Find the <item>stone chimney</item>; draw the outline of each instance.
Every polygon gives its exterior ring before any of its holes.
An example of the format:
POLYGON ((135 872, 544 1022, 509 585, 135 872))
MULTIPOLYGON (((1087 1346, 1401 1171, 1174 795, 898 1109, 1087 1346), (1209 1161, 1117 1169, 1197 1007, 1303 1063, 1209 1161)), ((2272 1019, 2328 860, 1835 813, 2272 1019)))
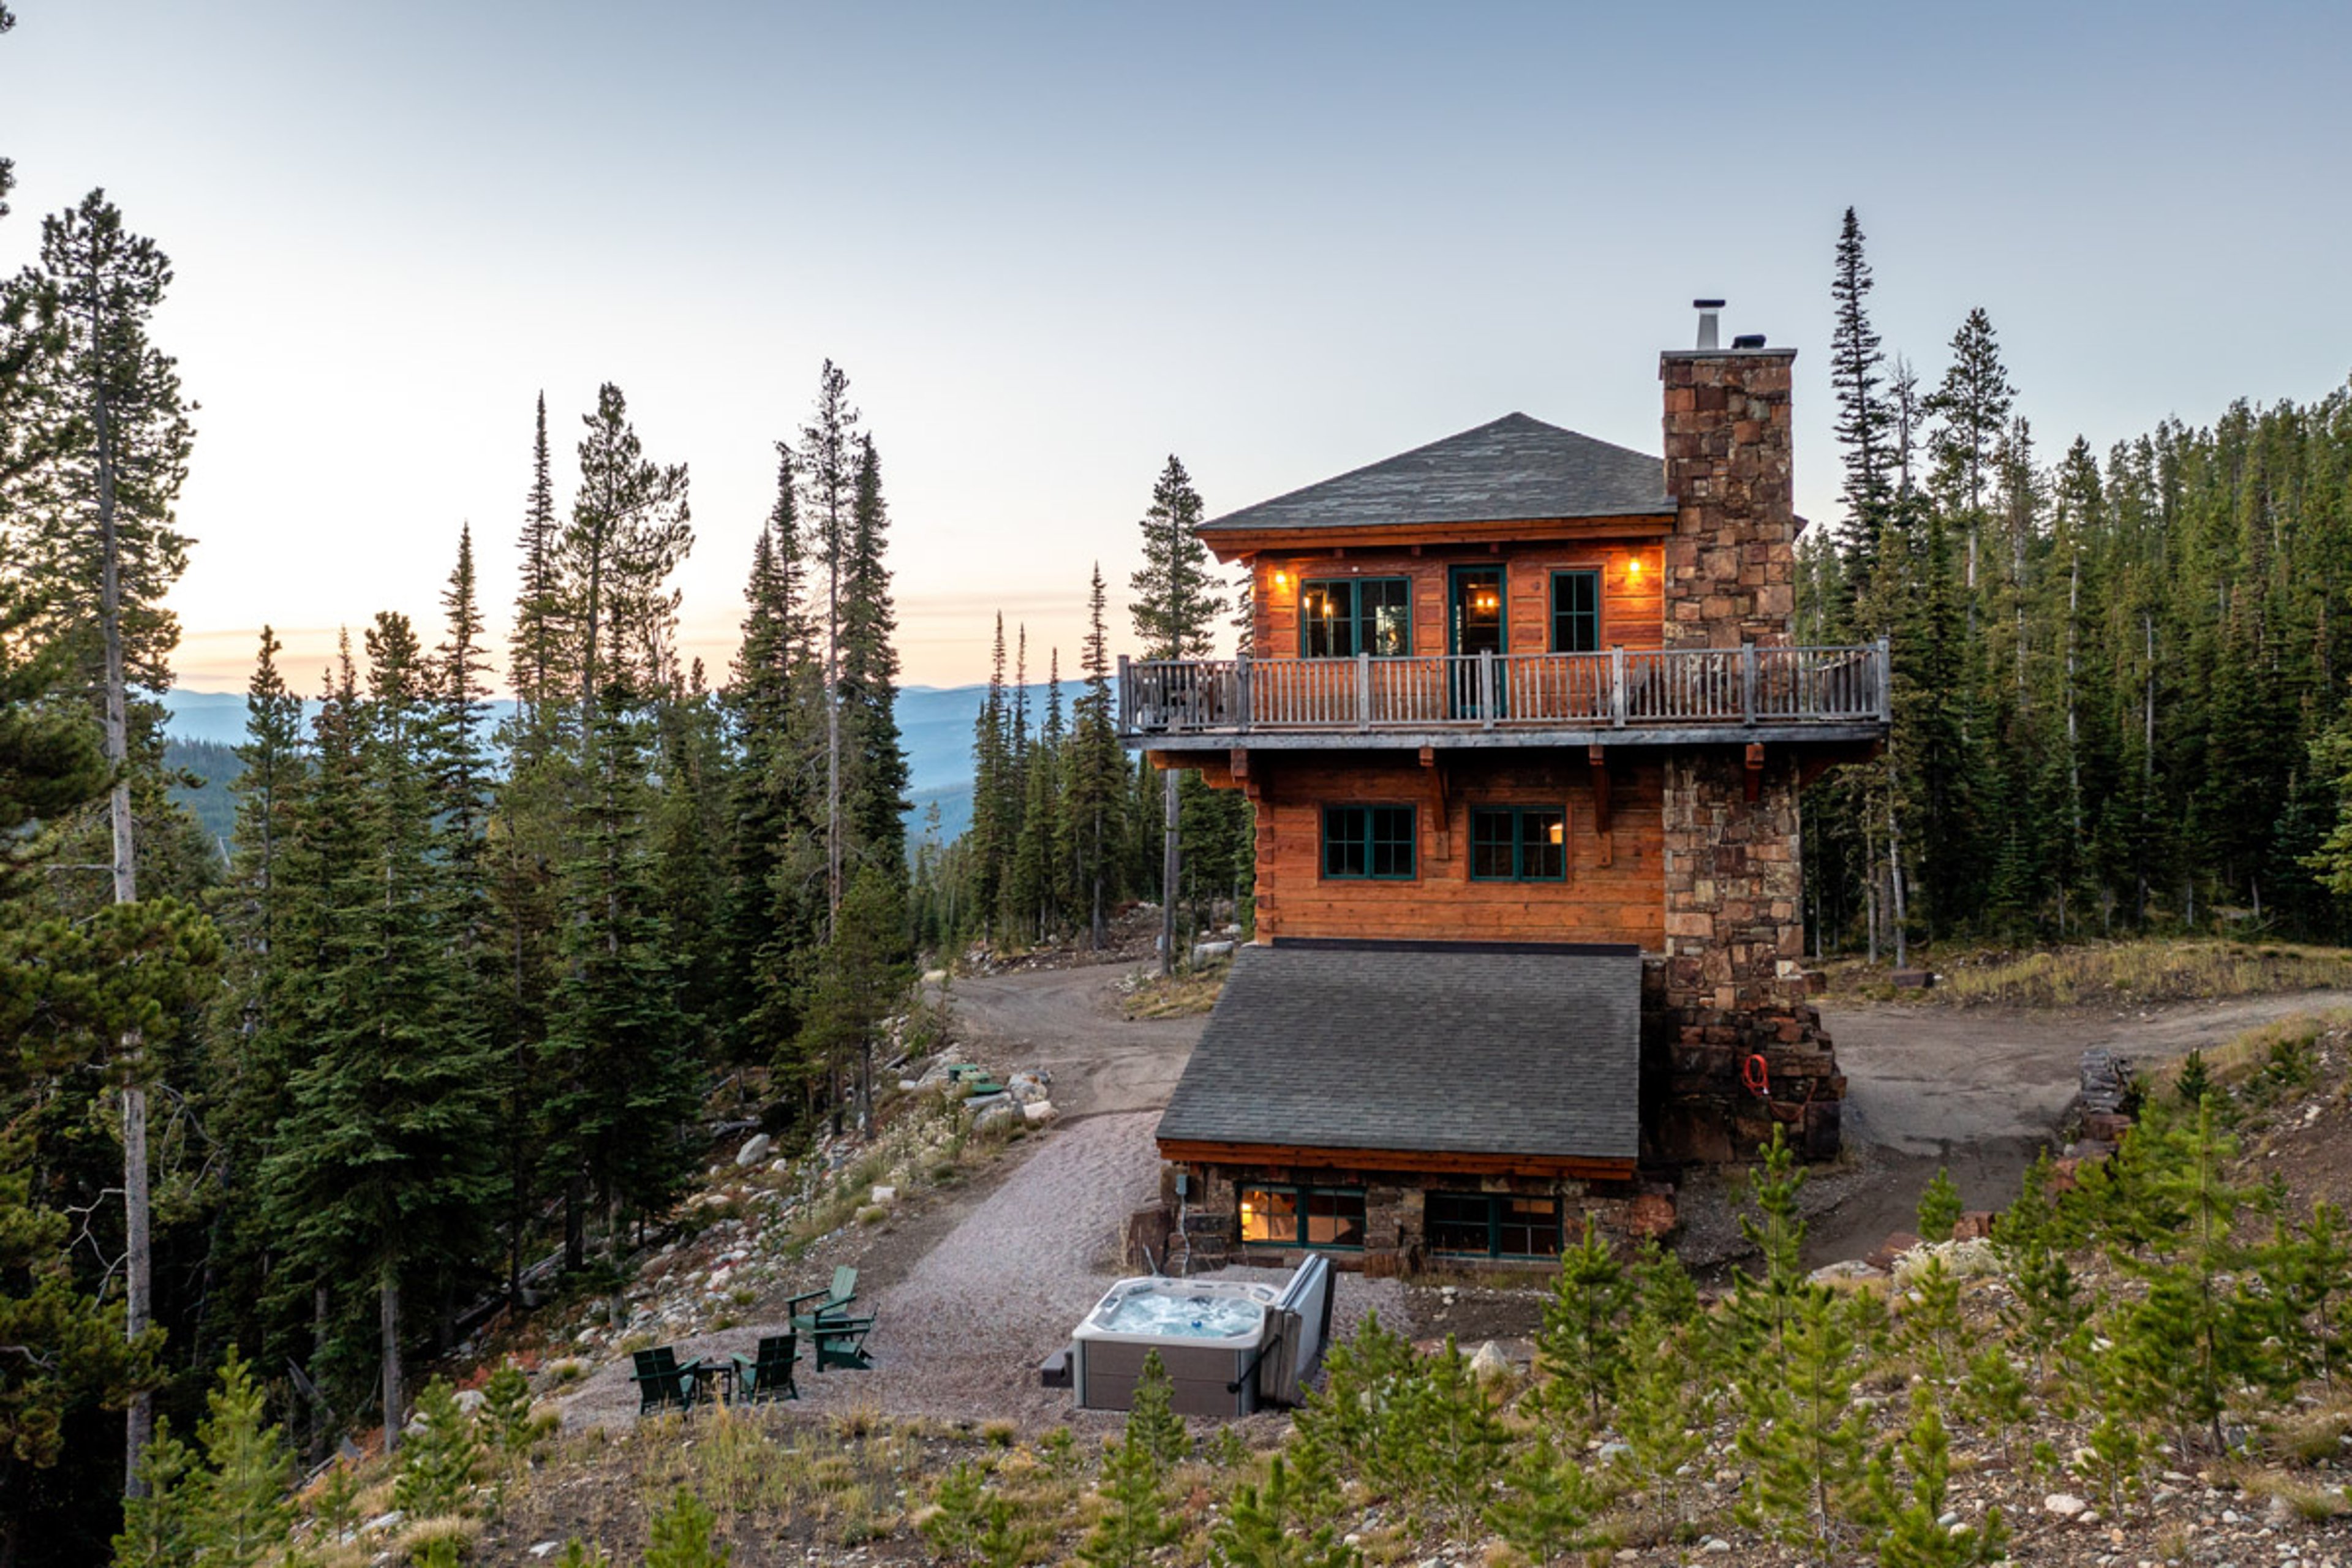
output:
MULTIPOLYGON (((1729 350, 1710 346, 1662 353, 1665 489, 1678 507, 1675 532, 1664 544, 1665 645, 1671 647, 1786 645, 1793 612, 1795 521, 1791 460, 1790 385, 1794 350, 1766 349, 1761 337, 1740 337, 1729 350)), ((1711 310, 1702 316, 1702 340, 1713 325, 1711 310)))

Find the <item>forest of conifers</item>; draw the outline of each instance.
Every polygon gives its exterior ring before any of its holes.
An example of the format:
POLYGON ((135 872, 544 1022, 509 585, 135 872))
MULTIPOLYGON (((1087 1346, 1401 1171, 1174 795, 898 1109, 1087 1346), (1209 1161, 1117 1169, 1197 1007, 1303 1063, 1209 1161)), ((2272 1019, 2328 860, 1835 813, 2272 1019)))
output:
POLYGON ((2036 434, 1984 310, 1968 314, 1937 372, 1885 353, 1869 320, 1870 272, 1851 209, 1836 251, 1831 367, 1844 478, 1840 518, 1809 531, 1801 561, 1801 637, 1812 642, 1892 639, 1895 722, 1884 757, 1834 775, 1806 800, 1809 917, 1816 943, 1875 952, 1954 936, 2007 942, 2180 930, 2341 938, 2352 886, 2352 838, 2339 830, 2352 747, 2345 719, 2352 644, 2352 391, 2308 405, 2235 404, 2205 428, 2169 420, 2099 455, 2078 437, 2063 447, 2036 434))

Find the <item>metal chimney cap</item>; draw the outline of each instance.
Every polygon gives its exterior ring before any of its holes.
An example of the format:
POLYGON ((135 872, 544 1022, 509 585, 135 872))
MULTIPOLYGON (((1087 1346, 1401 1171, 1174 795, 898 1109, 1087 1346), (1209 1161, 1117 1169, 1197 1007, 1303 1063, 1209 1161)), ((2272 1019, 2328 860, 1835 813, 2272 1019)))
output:
POLYGON ((1726 300, 1721 299, 1697 299, 1693 301, 1694 308, 1703 310, 1719 310, 1725 308, 1726 300))
POLYGON ((1760 333, 1735 335, 1732 345, 1735 350, 1760 350, 1766 347, 1766 336, 1760 333))

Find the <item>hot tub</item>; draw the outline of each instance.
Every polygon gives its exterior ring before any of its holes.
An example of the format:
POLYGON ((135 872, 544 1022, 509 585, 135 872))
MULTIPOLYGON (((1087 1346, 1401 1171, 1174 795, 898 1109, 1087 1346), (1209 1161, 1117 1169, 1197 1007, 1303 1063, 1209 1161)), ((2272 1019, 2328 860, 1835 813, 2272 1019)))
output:
POLYGON ((1147 1354, 1157 1350, 1173 1384, 1173 1408, 1181 1415, 1245 1415, 1265 1402, 1295 1403, 1297 1384, 1319 1357, 1329 1318, 1329 1270, 1326 1259, 1312 1257, 1286 1285, 1152 1276, 1122 1279, 1109 1289, 1072 1334, 1070 1377, 1080 1407, 1127 1410, 1147 1354))

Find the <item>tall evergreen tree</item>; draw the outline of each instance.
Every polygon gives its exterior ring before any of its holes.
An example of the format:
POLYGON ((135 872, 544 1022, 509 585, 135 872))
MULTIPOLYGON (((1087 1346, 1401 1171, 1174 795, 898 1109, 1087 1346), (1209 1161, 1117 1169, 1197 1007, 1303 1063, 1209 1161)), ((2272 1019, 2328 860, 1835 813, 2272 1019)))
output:
MULTIPOLYGON (((1180 459, 1171 454, 1154 488, 1152 501, 1142 521, 1144 563, 1132 576, 1130 615, 1146 659, 1204 658, 1213 649, 1213 624, 1229 607, 1211 575, 1209 552, 1194 531, 1202 519, 1202 503, 1180 459)), ((1174 971, 1176 938, 1174 910, 1181 888, 1180 773, 1171 768, 1164 774, 1162 816, 1160 971, 1164 976, 1174 971)))
POLYGON ((1076 847, 1079 898, 1083 899, 1092 946, 1098 950, 1108 943, 1108 901, 1119 891, 1122 859, 1118 847, 1126 762, 1117 734, 1111 690, 1104 584, 1098 563, 1092 569, 1088 602, 1088 629, 1082 654, 1085 689, 1075 703, 1070 775, 1066 789, 1067 814, 1076 847))
POLYGON ((1881 342, 1868 317, 1867 296, 1874 285, 1864 251, 1864 237, 1853 208, 1847 207, 1838 243, 1832 290, 1834 311, 1830 367, 1837 408, 1834 433, 1844 454, 1845 475, 1842 490, 1846 514, 1843 542, 1849 577, 1866 581, 1874 568, 1891 491, 1888 437, 1892 416, 1881 392, 1885 374, 1881 342))
POLYGON ((905 810, 908 771, 895 713, 898 658, 892 641, 897 626, 886 557, 888 516, 881 488, 879 461, 870 431, 858 437, 839 625, 838 689, 835 705, 840 710, 842 781, 835 806, 847 816, 843 834, 848 875, 869 866, 903 883, 906 872, 905 810))

